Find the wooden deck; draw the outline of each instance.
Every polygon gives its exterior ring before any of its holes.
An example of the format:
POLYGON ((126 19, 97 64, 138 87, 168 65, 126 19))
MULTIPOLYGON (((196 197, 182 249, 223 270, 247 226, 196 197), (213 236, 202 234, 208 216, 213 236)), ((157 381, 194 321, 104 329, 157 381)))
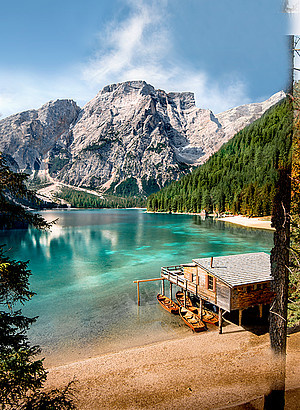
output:
POLYGON ((183 269, 181 266, 171 266, 169 267, 163 267, 161 270, 161 276, 162 278, 167 280, 171 283, 176 285, 187 291, 191 292, 196 295, 198 295, 197 290, 198 285, 189 281, 188 279, 184 278, 183 269))
POLYGON ((180 287, 184 290, 204 299, 214 304, 215 300, 213 300, 206 295, 199 285, 191 281, 184 277, 183 267, 179 265, 175 266, 161 267, 161 278, 167 280, 171 283, 176 285, 180 287))

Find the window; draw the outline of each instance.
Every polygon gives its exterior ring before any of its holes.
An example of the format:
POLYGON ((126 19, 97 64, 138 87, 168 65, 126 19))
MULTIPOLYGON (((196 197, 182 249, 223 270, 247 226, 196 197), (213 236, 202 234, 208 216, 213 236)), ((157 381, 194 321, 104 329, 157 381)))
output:
POLYGON ((209 275, 208 276, 208 290, 214 290, 214 280, 213 276, 209 275))

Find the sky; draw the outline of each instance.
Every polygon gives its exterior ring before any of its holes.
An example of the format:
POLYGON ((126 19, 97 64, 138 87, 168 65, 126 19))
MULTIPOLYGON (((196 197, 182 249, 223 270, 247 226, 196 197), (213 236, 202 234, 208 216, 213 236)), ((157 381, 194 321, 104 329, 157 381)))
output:
POLYGON ((196 105, 200 108, 210 108, 215 114, 239 105, 265 100, 275 93, 287 87, 289 74, 289 63, 287 35, 291 24, 288 14, 284 12, 284 0, 84 0, 0 0, 0 35, 1 41, 0 74, 0 114, 2 118, 21 111, 39 107, 50 100, 69 98, 75 100, 81 107, 91 99, 106 85, 129 80, 144 80, 155 87, 167 91, 190 91, 195 93, 196 105))

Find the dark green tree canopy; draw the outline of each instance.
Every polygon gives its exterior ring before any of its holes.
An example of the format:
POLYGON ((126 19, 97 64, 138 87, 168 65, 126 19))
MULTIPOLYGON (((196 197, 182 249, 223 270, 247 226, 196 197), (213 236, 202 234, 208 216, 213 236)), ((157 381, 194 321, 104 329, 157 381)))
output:
MULTIPOLYGON (((41 352, 39 346, 31 346, 27 336, 27 331, 37 318, 30 318, 23 316, 21 310, 15 307, 22 305, 35 295, 30 289, 29 280, 31 272, 28 268, 28 261, 24 262, 11 259, 6 253, 3 245, 0 245, 0 381, 0 409, 75 409, 68 385, 64 391, 55 390, 50 392, 45 392, 41 390, 46 379, 47 373, 43 365, 43 359, 36 359, 36 355, 41 352)), ((24 226, 29 225, 41 229, 45 229, 51 226, 41 216, 32 213, 21 204, 24 200, 33 203, 37 201, 33 193, 27 190, 25 183, 26 175, 15 173, 9 169, 1 155, 0 156, 0 203, 1 229, 15 226, 17 222, 21 222, 24 226)))
POLYGON ((4 156, 0 152, 0 228, 10 228, 22 224, 25 226, 31 225, 38 228, 43 229, 50 227, 50 224, 45 221, 41 216, 27 211, 26 207, 24 207, 24 203, 28 206, 34 207, 38 205, 39 201, 33 192, 27 189, 26 184, 27 175, 23 173, 16 173, 10 170, 6 163, 4 156))
POLYGON ((240 213, 246 215, 271 215, 272 201, 275 191, 275 186, 278 176, 278 170, 291 156, 292 111, 290 101, 286 99, 270 109, 259 119, 239 132, 203 165, 197 168, 193 172, 148 198, 147 207, 151 211, 184 212, 199 212, 203 209, 210 211, 240 213))

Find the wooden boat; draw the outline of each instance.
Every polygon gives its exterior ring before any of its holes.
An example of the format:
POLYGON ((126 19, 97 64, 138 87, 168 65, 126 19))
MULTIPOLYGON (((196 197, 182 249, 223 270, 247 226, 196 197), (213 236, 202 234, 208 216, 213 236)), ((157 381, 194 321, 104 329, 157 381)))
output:
POLYGON ((179 312, 182 319, 192 330, 196 332, 200 332, 206 330, 206 327, 204 323, 200 318, 199 316, 187 309, 180 305, 179 312))
MULTIPOLYGON (((219 321, 218 315, 203 307, 202 308, 202 321, 213 324, 218 325, 218 319, 219 321)), ((191 300, 187 295, 186 300, 186 308, 188 309, 195 314, 200 317, 200 309, 194 306, 193 305, 191 300)), ((176 294, 176 298, 180 305, 184 307, 184 293, 180 291, 179 290, 176 294)))
POLYGON ((169 312, 175 314, 179 314, 179 307, 176 302, 175 302, 166 296, 159 294, 157 294, 157 299, 161 306, 169 312))
POLYGON ((202 308, 202 319, 204 322, 216 325, 218 325, 219 319, 219 315, 205 308, 202 308))
MULTIPOLYGON (((179 305, 184 306, 184 292, 179 291, 177 292, 176 293, 176 298, 179 304, 179 305)), ((186 296, 186 308, 192 308, 193 306, 192 302, 189 296, 186 296)))
MULTIPOLYGON (((218 315, 205 308, 202 307, 202 315, 201 320, 207 323, 218 325, 219 318, 218 315)), ((195 314, 200 317, 200 308, 194 307, 188 307, 189 310, 195 314)))

